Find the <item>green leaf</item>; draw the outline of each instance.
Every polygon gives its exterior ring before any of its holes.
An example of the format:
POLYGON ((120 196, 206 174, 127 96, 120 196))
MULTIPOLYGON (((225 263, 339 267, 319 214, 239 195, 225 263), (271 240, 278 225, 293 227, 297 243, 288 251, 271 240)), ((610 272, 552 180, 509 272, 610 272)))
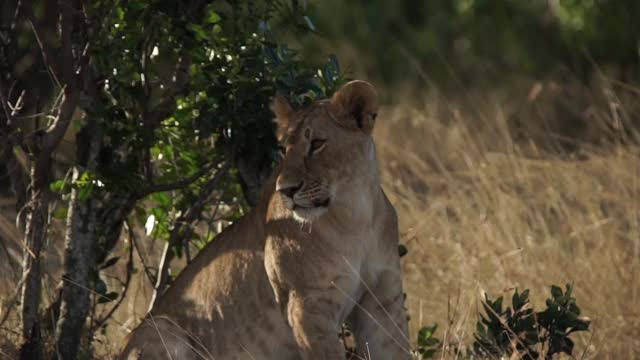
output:
POLYGON ((317 30, 311 19, 310 20, 309 16, 305 16, 303 17, 307 26, 312 32, 316 32, 317 30))
POLYGON ((99 268, 102 270, 103 270, 112 266, 117 263, 120 258, 121 257, 117 256, 109 259, 99 268))
POLYGON ((107 286, 105 282, 101 279, 100 278, 96 280, 95 287, 95 292, 100 295, 103 295, 107 293, 107 286))
POLYGON ((110 292, 98 297, 98 304, 102 304, 106 303, 111 302, 117 299, 119 295, 117 292, 110 292))
POLYGON ((78 199, 82 201, 84 201, 88 199, 91 195, 93 191, 93 186, 84 186, 80 188, 78 194, 78 199))
POLYGON ((428 339, 424 339, 424 341, 420 344, 421 346, 430 347, 438 344, 441 342, 437 339, 433 338, 426 338, 428 339))
POLYGON ((552 284, 551 290, 551 294, 554 299, 560 298, 563 295, 562 290, 560 287, 553 285, 552 284))
POLYGON ((211 11, 210 9, 207 19, 208 22, 213 24, 218 23, 221 19, 220 15, 214 11, 211 11))
POLYGON ((408 250, 406 246, 401 244, 401 245, 398 246, 398 252, 400 257, 404 257, 408 252, 408 250))
POLYGON ((53 192, 62 192, 63 189, 65 185, 65 181, 64 179, 60 179, 55 181, 50 184, 50 190, 53 192))
POLYGON ((434 333, 437 328, 437 325, 435 325, 431 327, 425 326, 420 329, 418 333, 418 344, 421 344, 428 339, 432 337, 434 333))
POLYGON ((170 207, 171 205, 171 200, 167 193, 165 192, 159 192, 151 195, 150 198, 154 201, 158 203, 158 205, 165 207, 170 207))
POLYGON ((188 28, 192 31, 193 31, 196 36, 197 40, 203 40, 208 38, 207 33, 203 26, 196 24, 188 24, 188 28))
POLYGON ((68 208, 66 207, 59 207, 55 209, 52 215, 54 219, 62 220, 66 219, 68 212, 68 208))

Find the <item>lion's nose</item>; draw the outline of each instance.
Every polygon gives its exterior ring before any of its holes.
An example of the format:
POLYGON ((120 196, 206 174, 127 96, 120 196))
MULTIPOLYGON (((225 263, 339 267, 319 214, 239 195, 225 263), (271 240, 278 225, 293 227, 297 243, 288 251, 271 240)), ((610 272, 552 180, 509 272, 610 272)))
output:
POLYGON ((295 185, 287 184, 278 184, 276 187, 276 191, 277 191, 285 195, 290 198, 293 198, 296 192, 301 188, 303 183, 301 182, 295 185))

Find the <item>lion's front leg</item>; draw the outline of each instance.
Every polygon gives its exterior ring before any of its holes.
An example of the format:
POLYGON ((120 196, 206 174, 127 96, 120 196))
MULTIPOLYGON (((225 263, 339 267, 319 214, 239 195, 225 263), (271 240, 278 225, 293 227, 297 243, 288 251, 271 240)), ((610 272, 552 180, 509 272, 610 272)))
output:
POLYGON ((387 271, 382 274, 379 281, 375 287, 367 289, 351 317, 353 321, 353 330, 356 340, 357 351, 363 358, 375 360, 392 359, 411 359, 408 331, 407 317, 404 306, 404 295, 402 287, 402 282, 399 272, 387 271))
POLYGON ((343 306, 335 300, 337 295, 334 290, 327 290, 316 290, 305 294, 295 291, 290 292, 287 306, 289 323, 292 328, 296 342, 303 360, 328 360, 345 359, 346 355, 344 347, 340 341, 338 336, 340 325, 339 315, 343 306))

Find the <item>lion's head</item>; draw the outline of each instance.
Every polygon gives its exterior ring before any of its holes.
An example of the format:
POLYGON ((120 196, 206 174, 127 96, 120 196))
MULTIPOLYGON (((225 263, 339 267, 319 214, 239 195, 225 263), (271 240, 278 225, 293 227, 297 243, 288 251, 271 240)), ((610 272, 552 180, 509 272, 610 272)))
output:
POLYGON ((277 137, 280 144, 282 159, 280 170, 276 180, 276 190, 283 199, 285 206, 293 211, 295 217, 301 221, 311 221, 321 216, 333 205, 340 202, 348 203, 350 195, 360 187, 377 181, 377 172, 373 142, 371 135, 374 127, 378 105, 377 95, 373 85, 363 81, 352 81, 343 86, 331 99, 318 101, 303 109, 294 110, 284 98, 276 96, 270 106, 276 117, 277 129, 277 137))

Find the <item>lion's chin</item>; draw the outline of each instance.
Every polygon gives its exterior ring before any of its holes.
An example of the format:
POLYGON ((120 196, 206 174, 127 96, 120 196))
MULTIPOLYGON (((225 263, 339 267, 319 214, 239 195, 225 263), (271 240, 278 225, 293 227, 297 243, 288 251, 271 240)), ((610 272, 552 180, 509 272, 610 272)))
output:
POLYGON ((328 206, 306 207, 300 207, 296 206, 293 210, 294 219, 300 222, 304 223, 313 222, 319 218, 328 211, 328 206))

